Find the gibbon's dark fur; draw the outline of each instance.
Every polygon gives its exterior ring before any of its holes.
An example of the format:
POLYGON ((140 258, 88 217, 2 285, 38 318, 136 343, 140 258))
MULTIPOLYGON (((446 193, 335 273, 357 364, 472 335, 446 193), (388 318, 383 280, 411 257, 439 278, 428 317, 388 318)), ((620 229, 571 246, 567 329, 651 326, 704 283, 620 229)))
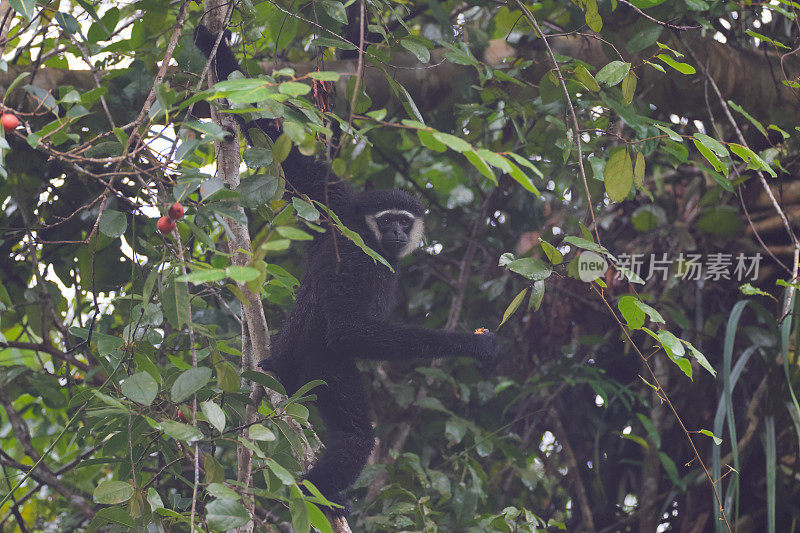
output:
MULTIPOLYGON (((346 516, 350 507, 341 493, 358 478, 373 448, 374 438, 366 397, 355 359, 398 360, 444 356, 470 356, 482 361, 493 361, 498 352, 493 335, 431 330, 399 324, 390 320, 389 314, 396 301, 397 275, 381 264, 377 264, 351 241, 332 230, 314 238, 308 248, 306 270, 297 293, 296 302, 279 333, 273 337, 270 358, 258 364, 262 369, 275 372, 290 395, 310 380, 323 379, 327 385, 316 390, 318 409, 327 427, 328 437, 325 452, 305 476, 330 500, 343 505, 331 513, 346 516)), ((380 251, 393 266, 398 265, 399 258, 416 248, 421 238, 423 207, 418 198, 402 190, 382 190, 356 194, 346 182, 328 183, 327 203, 347 227, 357 232, 371 248, 380 251)), ((325 165, 293 148, 282 165, 286 178, 297 191, 325 203, 325 180, 329 170, 325 165)), ((218 79, 223 80, 240 67, 224 38, 218 46, 215 63, 218 79)), ((202 25, 196 28, 195 43, 206 55, 210 55, 216 36, 202 25)))

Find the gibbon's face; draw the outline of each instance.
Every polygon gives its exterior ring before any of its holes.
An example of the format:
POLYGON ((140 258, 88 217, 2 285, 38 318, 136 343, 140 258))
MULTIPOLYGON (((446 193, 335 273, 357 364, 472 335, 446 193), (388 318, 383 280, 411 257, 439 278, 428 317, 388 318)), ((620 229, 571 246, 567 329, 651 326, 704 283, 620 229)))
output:
POLYGON ((423 226, 422 219, 405 210, 397 209, 390 209, 366 216, 366 222, 380 244, 383 252, 392 257, 398 258, 406 256, 417 247, 422 238, 423 226))

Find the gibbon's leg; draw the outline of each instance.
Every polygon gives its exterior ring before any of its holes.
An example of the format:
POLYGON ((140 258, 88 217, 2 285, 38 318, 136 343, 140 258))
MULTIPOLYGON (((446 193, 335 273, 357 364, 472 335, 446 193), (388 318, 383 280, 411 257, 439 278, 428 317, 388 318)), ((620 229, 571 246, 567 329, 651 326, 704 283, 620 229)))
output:
POLYGON ((352 360, 338 361, 339 367, 329 368, 318 376, 329 384, 318 392, 317 405, 327 429, 326 448, 320 458, 305 476, 330 500, 343 505, 345 509, 335 509, 329 512, 333 514, 345 515, 349 513, 349 506, 340 492, 355 482, 363 469, 374 446, 374 434, 368 414, 365 394, 361 381, 361 376, 352 360))

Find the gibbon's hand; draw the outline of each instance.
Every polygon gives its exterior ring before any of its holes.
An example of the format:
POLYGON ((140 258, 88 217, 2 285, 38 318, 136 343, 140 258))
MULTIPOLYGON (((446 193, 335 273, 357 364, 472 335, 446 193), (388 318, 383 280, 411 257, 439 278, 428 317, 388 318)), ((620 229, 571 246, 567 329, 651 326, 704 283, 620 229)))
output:
POLYGON ((482 363, 489 363, 493 361, 498 357, 499 351, 495 338, 495 335, 490 331, 486 330, 482 330, 481 334, 476 331, 474 335, 475 347, 475 358, 482 363))

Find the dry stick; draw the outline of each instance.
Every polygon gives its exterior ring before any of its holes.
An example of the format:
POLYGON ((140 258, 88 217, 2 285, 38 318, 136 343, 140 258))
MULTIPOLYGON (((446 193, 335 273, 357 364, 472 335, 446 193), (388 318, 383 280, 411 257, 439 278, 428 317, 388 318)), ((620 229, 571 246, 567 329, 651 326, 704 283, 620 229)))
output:
POLYGON ((685 30, 696 29, 701 26, 681 26, 675 25, 661 21, 652 17, 631 3, 627 0, 619 0, 619 2, 624 4, 628 6, 638 13, 647 19, 655 23, 672 29, 679 30, 685 30))
MULTIPOLYGON (((270 355, 270 336, 260 295, 250 291, 245 283, 239 287, 248 302, 242 307, 243 321, 243 330, 246 334, 251 353, 249 357, 243 357, 243 370, 257 370, 256 360, 270 355), (261 357, 255 357, 256 350, 261 357)), ((212 106, 212 119, 227 131, 234 132, 230 139, 219 141, 215 144, 217 171, 225 184, 236 190, 240 181, 239 174, 240 156, 237 125, 234 118, 230 114, 219 113, 212 106)), ((252 245, 247 225, 233 219, 226 219, 230 231, 225 233, 229 246, 229 251, 233 252, 232 261, 234 265, 246 265, 251 257, 252 245)), ((240 443, 237 449, 237 456, 240 482, 246 481, 245 490, 250 486, 252 467, 252 452, 240 443)), ((300 460, 303 469, 307 470, 314 460, 314 451, 306 439, 301 426, 290 417, 285 420, 301 436, 304 445, 300 460)), ((222 13, 218 8, 218 0, 206 0, 206 10, 209 14, 209 25, 212 31, 222 29, 224 22, 222 13)), ((256 408, 264 391, 258 384, 250 383, 253 389, 246 411, 245 422, 249 423, 256 419, 257 412, 256 408)), ((351 533, 345 518, 331 519, 334 530, 338 533, 351 533)), ((267 394, 273 406, 285 398, 275 391, 268 389, 267 394)), ((252 531, 252 523, 242 530, 252 531)), ((239 212, 244 216, 244 210, 238 206, 239 212)), ((213 71, 208 74, 213 77, 213 71)))
MULTIPOLYGON (((195 441, 194 446, 194 456, 193 460, 194 472, 193 491, 190 518, 190 532, 193 533, 195 529, 195 523, 196 505, 199 483, 199 442, 195 441)), ((188 318, 187 328, 188 330, 192 367, 197 368, 198 362, 195 344, 194 330, 192 325, 191 310, 191 299, 189 299, 188 318)), ((179 231, 176 228, 172 233, 175 237, 179 261, 180 259, 182 275, 186 276, 187 272, 182 243, 179 231)), ((196 393, 192 395, 192 426, 197 427, 197 398, 196 393)))
MULTIPOLYGON (((74 34, 70 33, 70 39, 80 52, 84 60, 89 68, 95 83, 97 90, 102 88, 100 77, 97 70, 93 66, 87 50, 78 39, 74 38, 74 34)), ((101 93, 100 100, 101 104, 112 128, 116 127, 115 123, 111 114, 104 95, 101 93)))
POLYGON ((598 295, 606 306, 626 338, 630 344, 643 361, 657 389, 656 391, 660 398, 667 404, 683 430, 698 461, 711 484, 713 493, 719 507, 721 515, 729 532, 733 531, 728 520, 721 499, 717 490, 716 483, 711 476, 690 435, 683 422, 659 381, 648 360, 633 341, 627 329, 619 319, 606 298, 604 292, 593 283, 591 287, 598 295))
MULTIPOLYGON (((361 85, 363 73, 364 42, 365 38, 364 24, 365 14, 365 0, 360 0, 360 40, 358 48, 358 57, 356 75, 356 80, 354 84, 354 89, 350 104, 350 112, 348 121, 348 125, 351 129, 355 112, 355 108, 359 90, 361 85)), ((339 148, 340 148, 344 137, 343 135, 339 148)))
POLYGON ((549 414, 552 422, 554 423, 558 438, 564 449, 571 476, 575 485, 578 500, 583 516, 587 531, 593 533, 596 529, 592 512, 587 493, 586 487, 581 478, 578 467, 578 463, 572 447, 567 438, 567 432, 557 412, 552 408, 549 414))
MULTIPOLYGON (((174 25, 172 34, 160 68, 155 78, 147 98, 140 113, 134 121, 122 127, 123 130, 132 129, 134 134, 137 128, 143 123, 156 97, 156 89, 163 79, 165 75, 184 26, 190 0, 185 0, 181 6, 178 16, 174 25)), ((131 135, 129 139, 129 144, 126 148, 126 154, 130 146, 130 141, 135 135, 131 135)))
POLYGON ((564 78, 552 49, 545 35, 542 31, 533 15, 523 3, 519 0, 514 0, 523 12, 533 28, 543 41, 547 50, 548 55, 553 63, 560 83, 565 96, 572 120, 575 138, 577 144, 579 168, 583 183, 589 211, 590 212, 597 243, 601 244, 597 222, 595 218, 593 202, 588 187, 588 182, 582 160, 581 133, 578 121, 564 78))
MULTIPOLYGON (((12 492, 11 497, 12 503, 11 512, 14 516, 16 520, 21 533, 29 533, 25 525, 25 522, 19 511, 19 506, 20 504, 12 492)), ((2 463, 2 468, 5 478, 5 480, 9 490, 12 488, 9 475, 6 467, 5 463, 2 463)))

